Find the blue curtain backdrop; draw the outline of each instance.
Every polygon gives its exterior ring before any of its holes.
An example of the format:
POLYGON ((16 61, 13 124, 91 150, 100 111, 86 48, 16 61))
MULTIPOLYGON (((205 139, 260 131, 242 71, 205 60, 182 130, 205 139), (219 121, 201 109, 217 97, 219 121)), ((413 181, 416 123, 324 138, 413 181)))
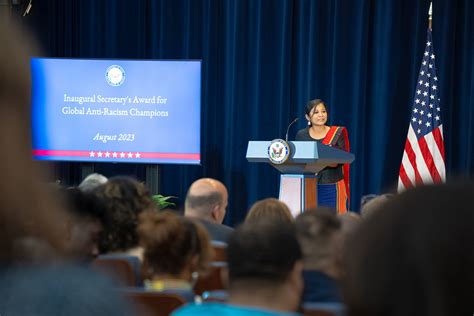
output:
MULTIPOLYGON (((33 10, 25 20, 32 25, 44 49, 45 56, 59 57, 172 59, 203 59, 202 111, 202 166, 162 166, 161 194, 179 196, 182 204, 188 187, 195 179, 205 176, 219 179, 227 185, 230 193, 227 223, 234 225, 242 220, 249 206, 258 199, 277 196, 279 175, 270 165, 248 163, 244 157, 248 140, 268 140, 284 137, 288 123, 296 117, 300 118, 299 125, 292 128, 290 138, 305 125, 303 107, 307 100, 320 97, 329 104, 330 123, 348 127, 352 151, 357 157, 351 168, 352 208, 357 210, 360 197, 365 194, 387 192, 395 187, 407 131, 417 75, 425 43, 429 0, 187 0, 148 1, 144 0, 44 0, 33 2, 33 10)), ((433 33, 445 135, 448 177, 474 177, 474 32, 471 20, 474 9, 474 1, 468 0, 434 0, 433 33)), ((110 175, 116 173, 131 174, 143 179, 145 169, 139 165, 96 165, 96 169, 110 175)), ((65 181, 75 185, 78 181, 79 164, 66 164, 69 176, 65 181)), ((158 141, 167 135, 150 135, 150 141, 158 141)))

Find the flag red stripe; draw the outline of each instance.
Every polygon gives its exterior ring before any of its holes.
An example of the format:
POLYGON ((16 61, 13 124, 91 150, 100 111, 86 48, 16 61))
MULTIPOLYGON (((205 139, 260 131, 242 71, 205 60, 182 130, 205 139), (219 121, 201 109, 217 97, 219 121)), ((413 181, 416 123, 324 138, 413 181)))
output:
POLYGON ((434 183, 441 183, 442 181, 438 171, 435 164, 431 153, 425 138, 423 137, 421 138, 420 138, 418 142, 421 152, 426 164, 434 183))
POLYGON ((400 179, 402 182, 405 189, 414 187, 411 181, 407 175, 403 165, 403 163, 402 162, 400 169, 400 173, 399 175, 400 179))
POLYGON ((434 139, 442 156, 443 160, 444 161, 445 161, 444 144, 443 137, 441 133, 439 126, 438 128, 436 128, 432 131, 434 139))
POLYGON ((414 151, 408 138, 407 138, 405 146, 405 151, 414 170, 415 175, 415 179, 412 179, 416 184, 422 184, 423 182, 418 170, 416 160, 416 155, 414 151))

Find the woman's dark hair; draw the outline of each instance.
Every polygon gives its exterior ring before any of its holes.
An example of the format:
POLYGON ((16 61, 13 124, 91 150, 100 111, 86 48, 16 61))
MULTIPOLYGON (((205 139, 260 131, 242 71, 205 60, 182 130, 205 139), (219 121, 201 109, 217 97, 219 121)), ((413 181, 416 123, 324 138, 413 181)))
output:
POLYGON ((328 111, 327 107, 323 100, 319 99, 314 99, 309 101, 308 101, 305 107, 305 114, 309 116, 312 109, 318 105, 321 104, 323 104, 326 110, 327 113, 328 111))
POLYGON ((190 219, 176 215, 168 211, 163 211, 159 213, 155 212, 145 212, 140 215, 140 223, 138 229, 140 244, 144 249, 144 276, 149 278, 156 274, 160 273, 164 274, 179 275, 195 256, 198 256, 197 266, 196 268, 198 272, 206 272, 208 264, 212 255, 212 250, 208 233, 202 225, 190 219))
POLYGON ((138 246, 138 237, 136 231, 138 223, 138 216, 142 211, 156 210, 156 205, 145 185, 129 177, 111 177, 108 182, 101 186, 95 191, 96 195, 102 200, 105 206, 104 223, 104 229, 99 242, 101 252, 125 251, 131 248, 138 246))
POLYGON ((347 264, 347 275, 344 283, 345 301, 347 303, 349 316, 363 316, 388 315, 392 316, 431 315, 463 315, 472 314, 474 298, 474 253, 472 245, 474 238, 474 184, 451 184, 438 186, 427 186, 408 191, 387 201, 383 206, 383 211, 375 212, 365 220, 349 239, 346 256, 347 264))

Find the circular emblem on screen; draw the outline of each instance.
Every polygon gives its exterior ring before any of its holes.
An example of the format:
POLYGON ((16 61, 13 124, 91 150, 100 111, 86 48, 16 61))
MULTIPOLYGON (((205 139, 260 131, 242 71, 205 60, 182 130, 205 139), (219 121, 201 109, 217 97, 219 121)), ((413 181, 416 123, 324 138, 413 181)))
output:
POLYGON ((290 150, 289 146, 287 142, 281 139, 276 139, 272 141, 268 147, 268 157, 271 163, 276 164, 282 164, 286 162, 290 155, 290 150))
POLYGON ((125 72, 123 68, 121 66, 117 65, 112 65, 107 68, 105 75, 108 84, 112 86, 118 86, 122 85, 125 79, 125 72))

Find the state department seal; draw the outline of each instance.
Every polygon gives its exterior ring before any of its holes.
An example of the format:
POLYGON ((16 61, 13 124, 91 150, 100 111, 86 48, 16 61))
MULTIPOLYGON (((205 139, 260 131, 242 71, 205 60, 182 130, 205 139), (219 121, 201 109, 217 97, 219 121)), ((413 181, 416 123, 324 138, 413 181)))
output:
POLYGON ((285 140, 280 139, 276 139, 272 141, 268 147, 268 151, 267 151, 270 162, 274 164, 281 164, 285 163, 288 159, 290 155, 290 148, 288 144, 285 140))
POLYGON ((122 85, 125 79, 125 72, 123 68, 121 66, 117 65, 112 65, 107 68, 105 75, 107 83, 112 86, 118 86, 122 85))

